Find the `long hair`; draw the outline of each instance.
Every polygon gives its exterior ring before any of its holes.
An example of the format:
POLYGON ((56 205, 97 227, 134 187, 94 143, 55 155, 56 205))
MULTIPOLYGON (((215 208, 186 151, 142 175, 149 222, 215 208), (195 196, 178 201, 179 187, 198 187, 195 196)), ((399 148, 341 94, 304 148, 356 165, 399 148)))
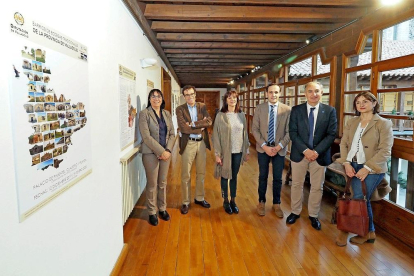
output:
POLYGON ((373 103, 377 103, 376 104, 372 111, 373 114, 379 113, 379 104, 377 99, 372 93, 368 91, 364 91, 364 92, 359 93, 355 98, 353 102, 353 107, 355 111, 355 115, 358 116, 360 116, 360 112, 357 110, 356 103, 359 97, 360 98, 362 96, 373 103))
POLYGON ((223 103, 222 107, 220 111, 224 113, 226 113, 228 112, 228 108, 227 99, 231 96, 235 96, 237 100, 237 102, 235 108, 235 113, 240 113, 241 111, 241 109, 239 103, 238 93, 235 91, 227 91, 223 97, 223 103))
POLYGON ((147 108, 151 106, 151 104, 150 100, 152 96, 156 91, 160 96, 161 94, 162 99, 162 103, 160 107, 161 109, 161 110, 165 108, 165 101, 163 95, 163 93, 158 89, 152 89, 149 93, 148 97, 147 108))

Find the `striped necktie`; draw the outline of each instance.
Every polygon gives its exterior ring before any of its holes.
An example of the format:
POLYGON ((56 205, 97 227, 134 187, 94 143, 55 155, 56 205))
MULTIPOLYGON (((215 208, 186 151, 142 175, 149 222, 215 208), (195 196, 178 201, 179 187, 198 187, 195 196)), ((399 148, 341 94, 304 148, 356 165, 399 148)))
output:
POLYGON ((268 130, 268 143, 273 143, 274 141, 274 105, 270 105, 269 123, 268 130))

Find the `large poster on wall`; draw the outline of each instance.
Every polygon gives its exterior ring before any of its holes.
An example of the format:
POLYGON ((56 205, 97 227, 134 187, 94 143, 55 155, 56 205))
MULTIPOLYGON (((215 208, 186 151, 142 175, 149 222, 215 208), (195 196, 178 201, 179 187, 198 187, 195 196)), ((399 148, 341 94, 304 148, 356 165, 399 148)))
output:
POLYGON ((87 50, 85 46, 73 39, 35 20, 30 19, 27 14, 17 12, 9 16, 10 39, 6 39, 10 47, 7 54, 11 59, 9 79, 14 147, 19 216, 21 222, 92 172, 91 155, 91 138, 90 123, 88 119, 89 100, 87 50))
POLYGON ((119 107, 120 117, 119 115, 120 123, 120 143, 121 151, 125 149, 135 141, 134 132, 135 134, 135 119, 137 114, 137 110, 136 106, 134 107, 136 99, 136 73, 133 71, 119 64, 119 107))

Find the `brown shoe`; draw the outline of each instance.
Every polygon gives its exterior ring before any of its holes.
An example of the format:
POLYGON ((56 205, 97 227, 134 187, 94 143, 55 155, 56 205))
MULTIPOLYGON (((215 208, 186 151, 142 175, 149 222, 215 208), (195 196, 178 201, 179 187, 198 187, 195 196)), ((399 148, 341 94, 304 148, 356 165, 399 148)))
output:
POLYGON ((339 230, 339 233, 336 239, 336 245, 342 247, 347 245, 348 232, 345 232, 341 230, 339 230))
POLYGON ((374 243, 376 238, 375 232, 373 231, 371 232, 370 232, 365 236, 364 237, 357 235, 359 236, 355 236, 350 239, 350 242, 356 244, 362 244, 366 242, 370 243, 374 243))
POLYGON ((184 204, 182 205, 180 210, 182 214, 187 214, 189 210, 189 205, 184 204))
POLYGON ((273 204, 272 208, 274 211, 277 217, 282 218, 284 217, 284 214, 280 207, 280 204, 273 204))
POLYGON ((265 216, 265 202, 261 201, 261 203, 260 201, 257 207, 257 211, 259 216, 265 216))

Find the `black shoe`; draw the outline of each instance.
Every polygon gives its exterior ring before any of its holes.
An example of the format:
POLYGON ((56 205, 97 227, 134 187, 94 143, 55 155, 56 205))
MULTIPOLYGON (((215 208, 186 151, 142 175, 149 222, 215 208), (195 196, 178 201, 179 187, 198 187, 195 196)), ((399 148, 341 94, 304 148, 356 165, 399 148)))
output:
POLYGON ((156 214, 152 215, 149 215, 149 223, 154 226, 157 226, 158 224, 158 218, 156 214))
POLYGON ((292 213, 287 217, 286 222, 286 223, 290 224, 294 224, 296 221, 300 216, 301 215, 297 215, 293 213, 292 213))
POLYGON ((231 207, 229 202, 228 201, 224 201, 223 205, 225 212, 231 215, 233 212, 232 208, 231 207))
POLYGON ((180 210, 182 214, 187 214, 189 210, 189 205, 184 204, 182 205, 180 210))
POLYGON ((159 211, 159 216, 162 220, 167 221, 171 220, 170 219, 170 216, 166 210, 164 211, 159 211))
POLYGON ((313 217, 309 216, 310 221, 311 219, 311 224, 313 228, 317 230, 321 230, 321 224, 319 220, 318 219, 318 218, 313 217))
POLYGON ((210 204, 206 201, 205 200, 199 201, 198 202, 195 198, 194 200, 195 204, 201 205, 202 207, 206 208, 210 208, 210 204))
POLYGON ((230 205, 234 213, 237 214, 239 213, 239 209, 235 202, 234 201, 230 201, 230 205))

